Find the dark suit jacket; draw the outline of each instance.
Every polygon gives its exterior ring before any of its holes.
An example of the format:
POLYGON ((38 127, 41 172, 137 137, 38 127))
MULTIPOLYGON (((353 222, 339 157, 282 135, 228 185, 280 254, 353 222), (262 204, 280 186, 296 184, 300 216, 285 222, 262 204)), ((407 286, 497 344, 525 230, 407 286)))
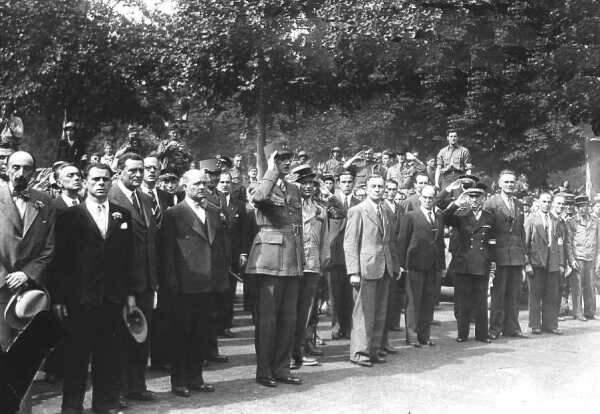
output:
POLYGON ((161 230, 161 267, 163 274, 161 278, 169 292, 177 294, 216 292, 222 292, 228 288, 228 275, 231 255, 226 243, 225 224, 218 211, 211 208, 206 208, 206 229, 187 202, 182 202, 166 211, 161 230))
POLYGON ((185 194, 184 190, 179 192, 174 193, 176 194, 170 194, 165 192, 167 195, 167 206, 170 207, 174 206, 176 204, 175 201, 175 196, 177 196, 177 204, 182 202, 185 198, 185 194))
POLYGON ((494 225, 496 237, 496 241, 495 256, 497 265, 502 266, 523 266, 525 263, 525 237, 523 208, 521 202, 514 198, 514 205, 515 213, 513 217, 501 196, 498 194, 493 196, 485 202, 484 209, 490 212, 494 219, 494 225))
POLYGON ((136 293, 141 293, 150 290, 156 290, 158 285, 157 270, 158 261, 157 256, 157 226, 154 218, 152 214, 152 202, 149 196, 138 190, 138 196, 143 212, 142 216, 136 211, 131 202, 121 189, 117 183, 114 183, 109 193, 109 201, 127 210, 132 218, 133 244, 132 284, 131 289, 136 293))
POLYGON ((425 271, 445 269, 445 261, 444 228, 443 218, 437 214, 435 215, 436 223, 432 227, 420 208, 406 214, 402 220, 399 240, 398 242, 399 260, 400 266, 408 270, 425 272, 425 271))
POLYGON ((566 262, 565 250, 564 248, 567 237, 565 233, 565 228, 554 215, 549 214, 551 225, 551 238, 549 243, 547 230, 545 229, 542 214, 537 212, 529 215, 525 221, 526 252, 528 261, 532 266, 545 268, 549 272, 559 272, 559 266, 565 266, 566 262))
POLYGON ((29 191, 31 197, 27 202, 27 207, 23 221, 21 220, 18 210, 13 200, 7 183, 0 181, 0 303, 6 303, 12 294, 5 285, 5 277, 12 272, 22 271, 31 279, 43 285, 47 267, 51 263, 55 247, 54 229, 55 225, 55 211, 51 204, 51 199, 47 194, 33 189, 29 191))
MULTIPOLYGON (((329 238, 331 242, 330 266, 345 266, 344 241, 344 237, 347 220, 347 214, 348 210, 340 200, 340 212, 339 216, 332 217, 328 217, 329 238)), ((360 204, 361 201, 356 197, 352 196, 350 204, 350 208, 360 204)), ((336 193, 336 197, 340 198, 342 193, 336 193)))
POLYGON ((227 219, 226 235, 230 246, 231 256, 231 265, 234 272, 239 273, 239 262, 240 254, 248 254, 248 232, 247 215, 245 202, 235 198, 234 195, 230 195, 230 201, 228 206, 225 194, 219 194, 221 209, 227 219))
POLYGON ((85 202, 63 212, 56 225, 61 229, 57 240, 56 271, 61 276, 53 302, 65 304, 82 304, 99 305, 105 302, 124 304, 127 295, 132 293, 132 260, 133 238, 131 217, 128 210, 109 202, 109 220, 106 238, 103 238, 85 204, 85 202))
POLYGON ((465 210, 459 209, 457 205, 452 204, 443 212, 445 224, 452 226, 454 230, 455 249, 452 253, 452 260, 449 267, 449 271, 456 273, 476 275, 480 275, 484 276, 489 274, 490 267, 490 263, 493 259, 493 254, 494 250, 490 248, 489 240, 495 238, 494 231, 494 220, 492 214, 486 211, 482 211, 478 221, 470 209, 465 210))

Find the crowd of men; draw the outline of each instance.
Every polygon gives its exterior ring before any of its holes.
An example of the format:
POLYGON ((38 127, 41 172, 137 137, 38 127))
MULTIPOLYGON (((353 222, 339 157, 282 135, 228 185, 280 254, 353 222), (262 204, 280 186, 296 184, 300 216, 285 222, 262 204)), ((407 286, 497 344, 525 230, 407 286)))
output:
MULTIPOLYGON (((233 309, 238 280, 244 282, 244 305, 255 323, 256 382, 267 387, 303 383, 293 372, 305 365, 318 365, 324 342, 316 330, 321 309, 331 314, 331 340, 350 339, 349 361, 364 368, 386 362, 387 355, 399 352, 390 343, 390 332, 404 330, 407 343, 416 347, 433 346, 431 328, 443 274, 450 275, 455 287, 456 342, 468 341, 471 323, 475 322, 475 339, 486 344, 500 337, 526 337, 518 321, 521 281, 527 280, 529 288, 529 326, 532 334, 563 334, 558 325, 562 297, 571 297, 573 317, 582 321, 596 318, 595 283, 600 272, 599 203, 592 210, 587 196, 543 190, 532 203, 517 194, 517 173, 507 170, 500 172, 494 194, 472 172, 470 152, 459 144, 455 130, 448 133, 448 145, 426 164, 406 150, 383 150, 378 159, 369 147, 344 161, 340 147, 334 147, 329 161, 313 166, 306 152, 296 154, 282 141, 265 146, 268 168, 260 180, 255 169, 244 172, 241 155, 204 159, 182 172, 166 167, 157 154, 139 154, 133 147, 114 155, 110 152, 88 159, 69 132, 44 192, 32 185, 36 164, 34 155, 7 145, 0 146, 0 222, 0 343, 5 351, 20 333, 3 317, 11 296, 37 285, 49 290, 54 315, 64 324, 66 335, 42 367, 48 377, 63 379, 62 414, 82 413, 89 362, 91 366, 93 412, 117 413, 136 401, 155 401, 158 396, 146 387, 146 365, 169 369, 172 393, 185 399, 195 392, 213 392, 214 386, 203 381, 203 366, 229 361, 219 350, 218 337, 233 337, 233 309), (133 334, 125 322, 136 315, 147 321, 149 335, 133 334), (492 278, 490 316, 488 322, 488 288, 492 278)), ((26 396, 22 412, 28 409, 26 396)))

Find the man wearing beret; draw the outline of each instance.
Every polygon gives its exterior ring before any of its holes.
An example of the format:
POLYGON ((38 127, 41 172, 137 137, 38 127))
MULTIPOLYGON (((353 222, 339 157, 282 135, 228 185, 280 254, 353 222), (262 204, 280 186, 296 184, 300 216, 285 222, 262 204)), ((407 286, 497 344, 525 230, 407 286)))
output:
POLYGON ((290 375, 290 365, 296 325, 299 280, 303 273, 302 212, 302 206, 298 187, 284 181, 284 177, 289 174, 293 153, 282 143, 274 143, 265 147, 265 154, 268 159, 268 169, 253 194, 252 199, 256 207, 256 221, 259 231, 255 237, 249 254, 246 273, 256 275, 258 287, 256 331, 255 335, 257 359, 256 381, 263 386, 276 387, 278 382, 297 385, 303 382, 298 378, 290 375))

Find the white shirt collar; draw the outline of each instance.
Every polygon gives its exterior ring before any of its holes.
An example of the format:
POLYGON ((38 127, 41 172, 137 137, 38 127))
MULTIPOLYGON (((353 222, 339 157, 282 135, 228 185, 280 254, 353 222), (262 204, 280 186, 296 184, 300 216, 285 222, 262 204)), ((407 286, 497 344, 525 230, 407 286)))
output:
POLYGON ((77 201, 77 204, 79 204, 79 199, 75 198, 72 198, 67 195, 65 194, 67 193, 61 193, 61 197, 67 206, 71 206, 73 205, 73 201, 77 201))
POLYGON ((429 210, 425 209, 421 204, 420 207, 420 208, 422 212, 427 218, 429 221, 430 215, 430 213, 435 215, 433 209, 429 210))
POLYGON ((85 202, 85 204, 87 208, 90 212, 97 213, 98 209, 97 208, 98 204, 104 206, 105 211, 108 212, 109 204, 108 199, 106 199, 103 203, 99 203, 89 197, 86 197, 85 202))
POLYGON ((118 183, 118 185, 121 190, 128 199, 129 200, 131 201, 133 191, 129 189, 119 180, 118 183))
POLYGON ((206 216, 206 210, 203 206, 198 205, 192 200, 186 197, 184 200, 190 207, 203 224, 204 222, 205 224, 206 216))

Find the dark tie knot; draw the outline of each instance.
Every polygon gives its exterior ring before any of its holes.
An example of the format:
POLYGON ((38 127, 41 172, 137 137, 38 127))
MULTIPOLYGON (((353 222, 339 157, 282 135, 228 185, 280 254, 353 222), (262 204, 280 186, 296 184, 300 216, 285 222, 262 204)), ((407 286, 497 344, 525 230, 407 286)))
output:
POLYGON ((14 197, 27 201, 31 198, 29 191, 25 189, 20 191, 16 190, 13 193, 13 197, 14 197))

